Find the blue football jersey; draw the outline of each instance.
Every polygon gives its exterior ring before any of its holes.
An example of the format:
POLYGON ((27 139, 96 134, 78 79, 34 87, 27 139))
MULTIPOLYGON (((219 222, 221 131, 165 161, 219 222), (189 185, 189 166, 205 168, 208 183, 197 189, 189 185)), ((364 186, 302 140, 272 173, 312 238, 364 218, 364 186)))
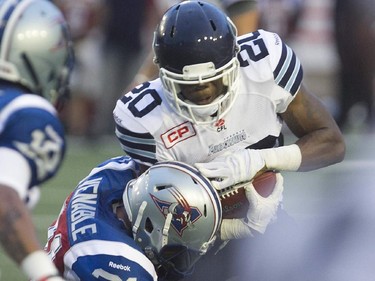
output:
POLYGON ((143 280, 157 280, 156 273, 153 265, 133 239, 131 235, 127 233, 123 223, 116 216, 113 210, 113 204, 122 200, 122 196, 126 185, 129 181, 135 178, 138 173, 138 166, 129 156, 121 156, 106 161, 95 168, 91 172, 86 178, 82 180, 66 200, 58 218, 49 229, 46 250, 54 261, 61 274, 68 280, 126 280, 130 281, 143 280))
MULTIPOLYGON (((36 95, 24 93, 21 89, 7 85, 0 85, 0 152, 11 151, 18 153, 26 160, 31 172, 30 179, 26 186, 21 187, 28 190, 17 190, 21 194, 27 194, 32 187, 37 186, 54 176, 59 168, 65 153, 65 143, 64 130, 62 125, 58 118, 55 108, 45 99, 36 95)), ((7 175, 2 175, 4 168, 0 168, 0 183, 5 183, 1 181, 7 175)), ((8 159, 2 159, 1 165, 6 165, 8 159)), ((23 199, 28 200, 27 195, 23 199)), ((0 154, 3 158, 5 154, 0 154)))

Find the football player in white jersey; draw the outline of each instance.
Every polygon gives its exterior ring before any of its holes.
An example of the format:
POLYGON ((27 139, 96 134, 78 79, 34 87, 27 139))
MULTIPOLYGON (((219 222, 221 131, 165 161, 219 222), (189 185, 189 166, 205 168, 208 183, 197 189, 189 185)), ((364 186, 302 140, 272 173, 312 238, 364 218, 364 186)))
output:
POLYGON ((213 245, 221 222, 222 210, 218 194, 207 179, 191 166, 180 162, 173 161, 157 163, 139 177, 139 167, 129 156, 120 156, 105 161, 92 170, 90 174, 82 180, 65 201, 59 217, 49 229, 46 249, 63 276, 68 280, 113 280, 143 281, 150 280, 178 280, 191 273, 195 264, 213 245))
POLYGON ((62 280, 57 270, 42 248, 38 240, 28 207, 34 206, 38 201, 39 190, 38 186, 54 176, 59 168, 65 152, 65 141, 63 127, 59 120, 55 106, 59 107, 65 98, 68 79, 73 63, 73 56, 71 42, 64 17, 58 8, 48 0, 6 0, 0 2, 0 17, 1 21, 0 32, 0 241, 5 251, 20 267, 29 279, 55 281, 62 280))
MULTIPOLYGON (((302 83, 303 73, 301 63, 291 48, 287 46, 277 34, 261 30, 237 37, 235 27, 228 17, 216 7, 204 2, 186 1, 169 9, 164 15, 155 32, 153 44, 156 62, 160 69, 159 79, 145 82, 124 95, 117 103, 114 112, 117 136, 124 151, 142 165, 147 167, 159 161, 177 160, 196 165, 204 175, 211 179, 218 190, 239 182, 249 181, 259 172, 265 170, 290 171, 308 171, 321 168, 342 161, 345 153, 345 144, 340 130, 330 114, 317 97, 310 93, 302 83), (297 138, 295 143, 287 145, 283 144, 282 127, 284 122, 297 138)), ((259 205, 268 206, 267 216, 259 216, 260 221, 253 223, 242 220, 224 220, 221 229, 221 238, 225 240, 263 233, 272 218, 274 208, 282 198, 275 198, 259 205)), ((214 266, 221 269, 219 278, 223 277, 228 268, 228 263, 222 263, 226 266, 214 266)), ((222 255, 222 260, 231 255, 222 255)))

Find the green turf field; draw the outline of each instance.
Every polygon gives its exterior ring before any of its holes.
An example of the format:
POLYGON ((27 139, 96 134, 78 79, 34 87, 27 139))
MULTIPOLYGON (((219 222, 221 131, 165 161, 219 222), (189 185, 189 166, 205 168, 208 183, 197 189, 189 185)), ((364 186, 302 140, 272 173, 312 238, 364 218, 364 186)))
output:
MULTIPOLYGON (((47 235, 47 228, 51 222, 55 219, 59 212, 64 199, 81 179, 87 175, 90 170, 105 159, 122 154, 122 151, 116 139, 109 137, 93 143, 88 143, 79 139, 68 138, 68 148, 66 157, 62 167, 57 176, 42 187, 42 197, 37 207, 33 212, 33 216, 41 242, 44 245, 47 235)), ((6 257, 3 249, 0 249, 0 281, 22 281, 27 279, 18 269, 13 262, 6 257)))

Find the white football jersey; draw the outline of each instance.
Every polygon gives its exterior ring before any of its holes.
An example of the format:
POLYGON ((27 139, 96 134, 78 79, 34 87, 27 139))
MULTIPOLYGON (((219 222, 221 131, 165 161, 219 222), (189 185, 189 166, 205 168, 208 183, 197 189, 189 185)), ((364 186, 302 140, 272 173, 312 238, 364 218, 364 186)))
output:
POLYGON ((251 148, 256 149, 276 147, 280 145, 282 124, 279 114, 285 111, 300 87, 303 75, 301 64, 291 48, 284 44, 277 34, 261 30, 238 37, 238 43, 241 49, 238 55, 238 59, 240 63, 240 77, 234 104, 230 110, 223 118, 212 124, 204 125, 196 125, 179 116, 169 105, 165 97, 165 91, 159 79, 141 84, 118 100, 114 112, 114 117, 116 124, 116 134, 125 153, 129 155, 142 164, 151 165, 159 161, 170 160, 178 160, 190 164, 198 162, 208 162, 219 155, 243 148, 251 148))

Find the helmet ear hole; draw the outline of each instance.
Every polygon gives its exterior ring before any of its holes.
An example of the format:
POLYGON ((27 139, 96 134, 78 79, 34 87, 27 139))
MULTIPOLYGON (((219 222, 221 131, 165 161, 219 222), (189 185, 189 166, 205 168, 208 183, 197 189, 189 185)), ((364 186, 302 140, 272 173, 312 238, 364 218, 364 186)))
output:
POLYGON ((154 227, 149 217, 147 217, 145 221, 145 231, 149 233, 151 233, 153 231, 154 227))

